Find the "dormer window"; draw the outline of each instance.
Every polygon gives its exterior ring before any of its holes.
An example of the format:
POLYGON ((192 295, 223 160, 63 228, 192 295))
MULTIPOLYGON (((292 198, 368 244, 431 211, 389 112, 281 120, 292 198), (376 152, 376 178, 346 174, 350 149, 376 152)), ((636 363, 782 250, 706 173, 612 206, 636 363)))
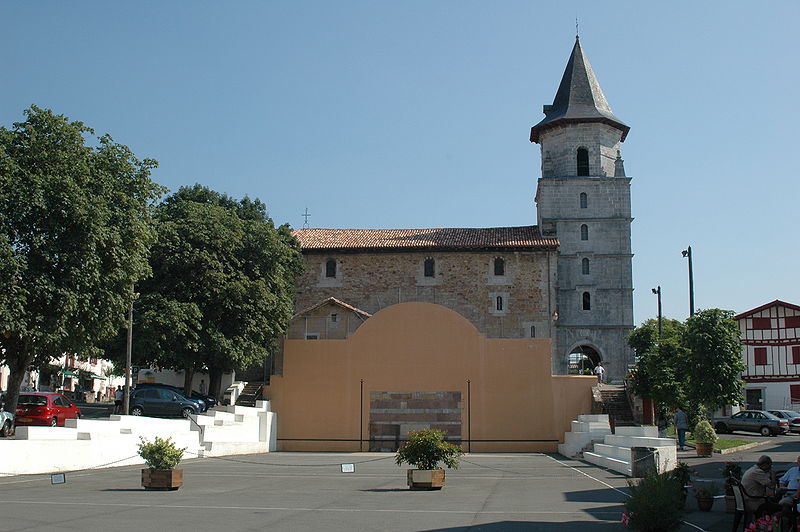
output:
POLYGON ((505 275, 505 263, 504 259, 498 257, 494 259, 494 276, 501 276, 505 275))
POLYGON ((589 176, 589 156, 587 148, 578 148, 576 157, 577 167, 577 176, 589 176))
POLYGON ((326 278, 335 278, 337 271, 337 265, 336 260, 332 259, 327 259, 325 267, 326 278))
POLYGON ((433 258, 427 258, 424 262, 424 277, 434 277, 435 273, 435 262, 433 258))
POLYGON ((588 206, 588 198, 586 193, 580 193, 579 200, 581 209, 586 209, 588 206))

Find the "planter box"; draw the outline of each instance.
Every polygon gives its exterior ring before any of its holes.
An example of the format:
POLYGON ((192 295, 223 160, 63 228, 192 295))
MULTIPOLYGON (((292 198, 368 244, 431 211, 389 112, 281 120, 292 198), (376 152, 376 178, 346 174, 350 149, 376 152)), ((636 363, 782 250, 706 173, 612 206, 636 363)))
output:
POLYGON ((183 469, 165 470, 142 469, 142 486, 147 490, 176 490, 182 486, 183 482, 183 469))
POLYGON ((409 469, 407 472, 407 480, 409 488, 413 490, 437 490, 442 488, 445 484, 445 472, 443 469, 429 470, 409 469))
POLYGON ((712 456, 713 450, 713 444, 705 443, 696 443, 695 445, 696 453, 698 457, 708 457, 712 456))

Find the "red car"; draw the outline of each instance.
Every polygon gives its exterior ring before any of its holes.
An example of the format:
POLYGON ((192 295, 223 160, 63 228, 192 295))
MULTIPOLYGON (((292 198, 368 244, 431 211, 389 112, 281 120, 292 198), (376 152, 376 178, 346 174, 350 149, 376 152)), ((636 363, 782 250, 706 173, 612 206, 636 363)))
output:
POLYGON ((19 395, 16 411, 16 418, 15 425, 19 426, 26 425, 63 426, 66 419, 81 418, 80 409, 69 399, 60 393, 42 392, 27 392, 19 395))

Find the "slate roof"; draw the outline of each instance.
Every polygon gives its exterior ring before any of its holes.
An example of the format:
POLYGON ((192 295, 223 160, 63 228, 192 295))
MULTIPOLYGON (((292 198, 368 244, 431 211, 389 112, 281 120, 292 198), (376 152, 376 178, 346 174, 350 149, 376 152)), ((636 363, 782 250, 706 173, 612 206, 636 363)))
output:
POLYGON ((552 105, 544 105, 545 118, 531 129, 530 141, 538 143, 540 134, 547 129, 561 123, 576 122, 603 122, 622 130, 622 138, 623 142, 630 128, 614 115, 610 107, 588 60, 582 50, 579 39, 577 37, 556 95, 552 105))
POLYGON ((330 229, 320 228, 298 229, 293 232, 304 252, 329 251, 333 250, 355 252, 378 251, 445 250, 481 250, 488 249, 551 250, 556 249, 559 243, 557 238, 542 238, 537 225, 520 227, 468 228, 382 229, 330 229))

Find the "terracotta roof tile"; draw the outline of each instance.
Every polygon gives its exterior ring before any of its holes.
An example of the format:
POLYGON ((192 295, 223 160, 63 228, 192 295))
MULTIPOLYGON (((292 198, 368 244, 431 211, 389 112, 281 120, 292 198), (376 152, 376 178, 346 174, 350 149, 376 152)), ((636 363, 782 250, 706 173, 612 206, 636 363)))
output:
POLYGON ((523 226, 522 227, 393 229, 332 229, 320 228, 298 229, 293 232, 303 251, 328 250, 349 250, 353 251, 386 250, 442 249, 453 250, 484 249, 488 248, 553 249, 559 245, 557 238, 543 238, 540 234, 538 226, 523 226))

